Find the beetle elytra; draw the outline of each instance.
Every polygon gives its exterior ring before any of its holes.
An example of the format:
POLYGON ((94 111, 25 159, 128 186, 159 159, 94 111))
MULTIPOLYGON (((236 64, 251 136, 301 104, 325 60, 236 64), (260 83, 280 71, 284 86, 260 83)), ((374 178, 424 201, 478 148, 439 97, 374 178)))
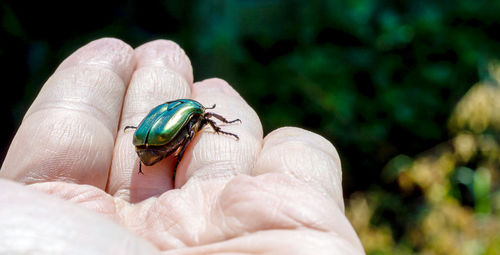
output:
POLYGON ((205 125, 209 125, 216 133, 221 134, 229 135, 239 139, 238 135, 224 131, 210 118, 214 117, 224 123, 233 123, 242 120, 238 119, 229 121, 219 114, 208 112, 205 110, 215 108, 215 104, 211 107, 205 107, 197 101, 189 99, 180 99, 167 102, 157 106, 151 110, 138 126, 126 126, 123 130, 132 129, 136 129, 133 140, 136 151, 140 159, 139 166, 139 173, 142 173, 141 163, 147 166, 153 165, 173 153, 177 160, 174 169, 174 177, 178 165, 183 156, 184 152, 186 148, 193 138, 205 125))

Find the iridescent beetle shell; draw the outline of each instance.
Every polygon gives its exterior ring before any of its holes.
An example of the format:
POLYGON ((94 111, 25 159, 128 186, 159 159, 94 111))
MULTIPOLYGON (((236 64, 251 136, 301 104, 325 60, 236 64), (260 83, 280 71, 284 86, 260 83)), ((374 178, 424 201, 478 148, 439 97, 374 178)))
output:
POLYGON ((139 164, 139 173, 142 173, 141 167, 141 163, 147 166, 153 165, 173 153, 177 158, 176 164, 174 168, 174 173, 180 161, 187 146, 198 131, 208 124, 215 132, 233 136, 237 139, 240 138, 235 134, 222 131, 210 117, 214 117, 225 123, 234 123, 240 119, 229 121, 220 115, 205 110, 215 108, 215 105, 209 108, 205 107, 197 101, 189 99, 180 99, 178 100, 170 101, 155 107, 150 112, 141 122, 137 127, 133 126, 128 126, 124 129, 132 128, 136 129, 133 139, 133 143, 141 162, 139 164))

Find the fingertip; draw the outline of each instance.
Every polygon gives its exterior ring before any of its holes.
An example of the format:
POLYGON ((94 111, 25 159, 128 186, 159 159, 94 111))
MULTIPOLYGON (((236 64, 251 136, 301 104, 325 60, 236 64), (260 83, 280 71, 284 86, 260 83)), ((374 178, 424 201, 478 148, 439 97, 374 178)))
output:
MULTIPOLYGON (((193 86, 197 89, 194 89, 193 94, 197 93, 198 94, 205 94, 220 93, 232 96, 239 97, 240 97, 239 93, 230 85, 225 80, 218 78, 210 78, 199 82, 196 82, 193 86)), ((195 96, 197 95, 192 95, 195 96)))
POLYGON ((264 140, 262 150, 258 159, 252 171, 251 175, 257 176, 269 173, 276 173, 288 175, 298 179, 318 190, 323 194, 328 194, 336 203, 343 212, 344 208, 342 187, 342 174, 340 160, 339 156, 334 146, 322 136, 300 128, 290 127, 285 127, 276 130, 267 135, 264 140))
POLYGON ((299 141, 303 142, 312 147, 314 147, 330 155, 334 160, 338 168, 341 169, 341 161, 338 152, 333 144, 327 139, 320 135, 302 128, 288 126, 286 127, 282 127, 272 131, 264 138, 264 144, 267 146, 272 146, 292 141, 299 141))
POLYGON ((87 66, 94 66, 111 70, 115 73, 126 83, 128 83, 135 65, 134 52, 131 46, 119 39, 113 38, 104 38, 95 40, 80 48, 75 52, 63 61, 55 72, 76 66, 84 65, 87 66))
POLYGON ((135 51, 137 62, 137 69, 146 66, 154 66, 165 67, 178 73, 184 77, 189 84, 193 84, 193 72, 190 60, 183 49, 173 41, 160 39, 146 43, 136 48, 135 51))

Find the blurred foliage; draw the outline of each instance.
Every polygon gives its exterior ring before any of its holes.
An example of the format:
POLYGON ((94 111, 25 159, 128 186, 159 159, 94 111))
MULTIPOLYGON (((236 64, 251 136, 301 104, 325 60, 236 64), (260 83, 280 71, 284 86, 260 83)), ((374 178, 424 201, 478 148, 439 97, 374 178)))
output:
POLYGON ((106 36, 118 37, 134 47, 151 40, 162 38, 174 40, 183 48, 191 59, 196 80, 217 76, 227 80, 260 115, 266 133, 281 126, 298 126, 321 134, 334 143, 342 157, 346 198, 350 197, 348 213, 370 254, 404 253, 444 254, 458 249, 465 254, 491 254, 500 249, 494 221, 500 197, 493 192, 497 189, 498 119, 497 72, 492 61, 500 58, 500 40, 499 1, 485 0, 430 1, 426 0, 390 1, 368 0, 317 1, 281 0, 148 1, 118 0, 50 3, 46 1, 6 1, 0 1, 0 21, 2 25, 0 45, 0 65, 5 86, 11 91, 4 94, 0 104, 5 136, 0 138, 4 156, 11 138, 25 113, 43 83, 59 63, 73 51, 91 40, 106 36))
POLYGON ((449 128, 452 138, 415 157, 400 155, 391 160, 383 171, 384 180, 388 183, 397 183, 399 194, 378 189, 354 193, 349 200, 347 214, 360 236, 368 254, 413 254, 417 252, 423 254, 500 254, 500 93, 500 63, 492 61, 489 66, 489 77, 473 86, 458 103, 449 121, 449 128), (395 219, 383 217, 391 214, 395 219))

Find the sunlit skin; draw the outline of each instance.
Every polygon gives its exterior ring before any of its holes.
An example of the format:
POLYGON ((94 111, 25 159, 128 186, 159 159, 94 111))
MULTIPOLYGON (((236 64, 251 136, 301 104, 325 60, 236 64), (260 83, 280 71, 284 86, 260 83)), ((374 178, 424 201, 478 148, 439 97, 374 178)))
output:
POLYGON ((256 113, 229 84, 219 79, 210 79, 194 83, 190 61, 178 45, 170 41, 160 40, 147 43, 135 49, 116 39, 100 39, 84 46, 67 58, 47 81, 26 114, 9 150, 0 172, 0 254, 21 253, 32 251, 48 254, 71 254, 74 250, 82 254, 202 254, 241 253, 308 254, 364 254, 363 249, 356 234, 345 216, 342 194, 340 161, 334 146, 321 136, 298 128, 287 127, 273 131, 264 138, 261 123, 256 113), (217 104, 217 112, 228 119, 242 119, 239 125, 221 125, 227 132, 238 134, 239 140, 223 135, 218 135, 207 126, 192 139, 177 170, 176 179, 172 181, 175 158, 170 156, 151 166, 143 168, 144 175, 138 175, 138 158, 132 143, 133 132, 122 132, 125 126, 140 122, 152 108, 167 101, 181 98, 191 98, 205 105, 217 104))

